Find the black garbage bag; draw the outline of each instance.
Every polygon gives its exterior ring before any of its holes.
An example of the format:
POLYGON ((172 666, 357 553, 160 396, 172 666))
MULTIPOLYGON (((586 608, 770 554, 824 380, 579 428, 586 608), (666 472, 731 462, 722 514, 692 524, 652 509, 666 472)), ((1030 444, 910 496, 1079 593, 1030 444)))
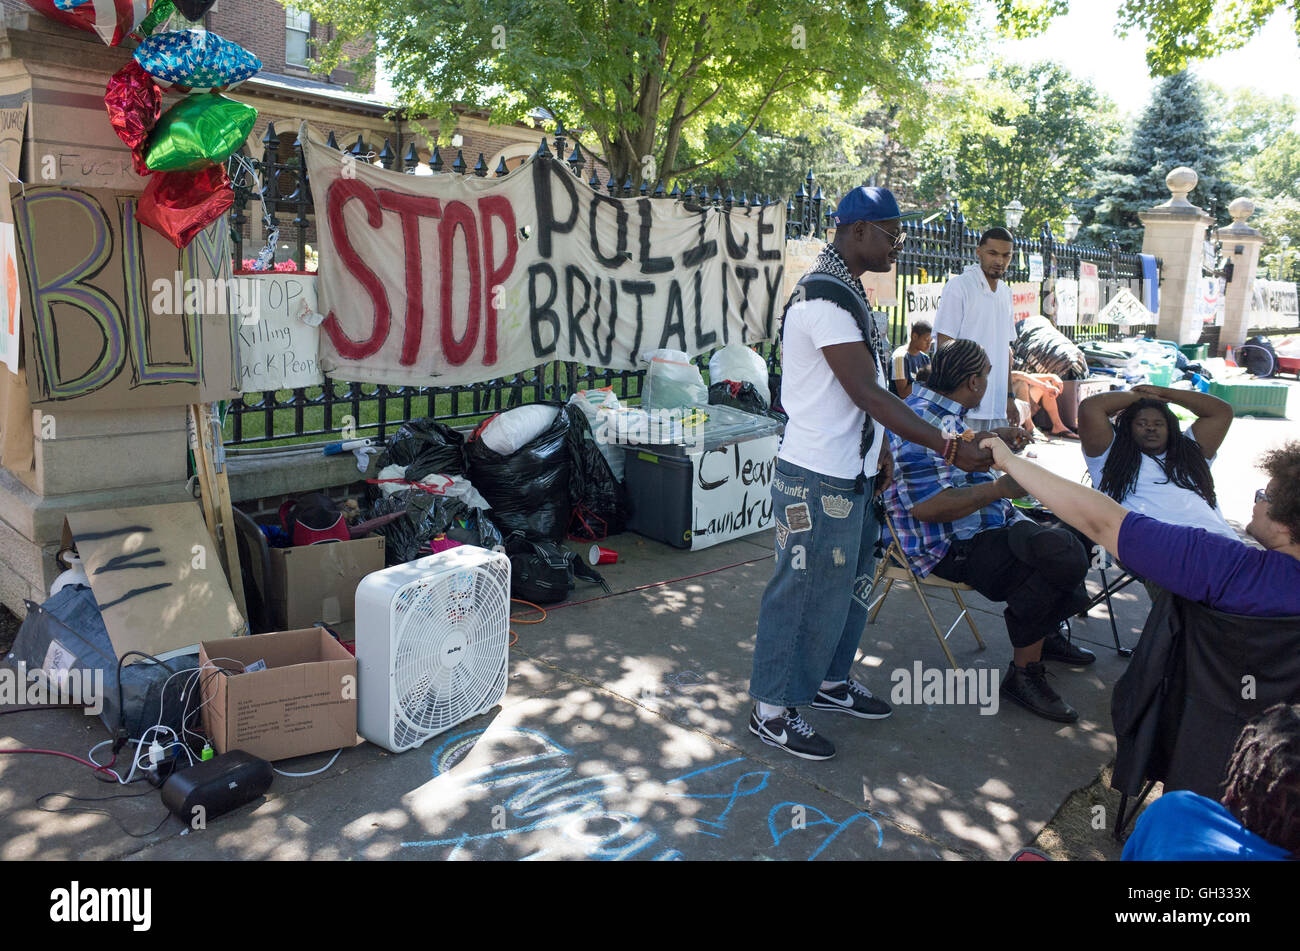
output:
POLYGON ((569 422, 569 447, 572 463, 569 491, 572 515, 568 533, 574 538, 595 541, 625 530, 628 514, 625 488, 615 477, 600 448, 586 415, 577 406, 569 405, 565 409, 569 422))
POLYGON ((722 405, 735 408, 756 415, 776 419, 784 423, 789 419, 781 410, 770 408, 763 396, 752 383, 735 381, 720 381, 709 386, 709 404, 714 405, 722 405))
POLYGON ((1267 337, 1257 335, 1238 348, 1236 354, 1236 361, 1239 366, 1244 366, 1255 378, 1270 378, 1276 375, 1278 364, 1275 349, 1267 337))
POLYGON ((468 471, 464 436, 447 425, 426 418, 405 422, 391 437, 378 461, 380 469, 392 464, 405 467, 404 478, 414 483, 429 474, 434 473, 463 477, 468 471))
POLYGON ((377 500, 372 504, 368 517, 372 519, 398 512, 403 513, 401 517, 375 527, 373 531, 385 537, 386 564, 390 566, 407 562, 429 553, 431 541, 439 535, 464 543, 491 549, 502 544, 502 536, 487 514, 480 509, 471 509, 460 500, 415 489, 407 489, 377 500))
POLYGON ((1053 373, 1063 380, 1075 380, 1086 379, 1089 374, 1087 360, 1082 349, 1052 325, 1046 317, 1032 316, 1023 321, 1013 352, 1013 369, 1029 373, 1053 373))
POLYGON ((506 536, 518 530, 528 538, 558 541, 565 537, 570 517, 570 495, 571 465, 569 416, 563 411, 563 404, 548 402, 540 405, 554 406, 558 411, 554 420, 542 433, 512 453, 504 456, 484 445, 476 432, 467 443, 470 481, 490 504, 492 521, 506 536))

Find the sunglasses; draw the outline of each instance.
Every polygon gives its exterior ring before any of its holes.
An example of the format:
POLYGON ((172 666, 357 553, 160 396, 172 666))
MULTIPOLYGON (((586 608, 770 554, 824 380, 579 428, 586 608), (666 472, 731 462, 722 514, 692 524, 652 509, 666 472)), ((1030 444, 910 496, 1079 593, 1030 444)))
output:
POLYGON ((889 237, 895 249, 899 249, 903 248, 908 236, 905 228, 901 228, 897 234, 891 233, 873 222, 868 221, 867 224, 889 237))
POLYGON ((1271 504, 1272 500, 1271 496, 1268 494, 1267 489, 1258 489, 1255 494, 1255 502, 1257 503, 1263 501, 1271 504))

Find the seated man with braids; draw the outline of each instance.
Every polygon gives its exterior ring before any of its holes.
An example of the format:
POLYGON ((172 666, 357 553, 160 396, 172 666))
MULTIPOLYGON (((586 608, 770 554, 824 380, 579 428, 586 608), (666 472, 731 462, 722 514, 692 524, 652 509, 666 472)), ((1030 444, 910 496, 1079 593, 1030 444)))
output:
POLYGON ((1223 796, 1218 802, 1188 790, 1178 790, 1164 794, 1143 812, 1124 848, 1122 859, 1128 861, 1284 860, 1300 858, 1300 705, 1276 704, 1243 728, 1230 757, 1223 796))
MULTIPOLYGON (((1077 721, 1078 714, 1047 683, 1043 657, 1077 665, 1091 663, 1095 656, 1070 644, 1060 633, 1060 624, 1089 602, 1083 581, 1089 566, 1087 553, 1077 537, 1065 528, 1042 526, 1019 515, 1009 501, 1026 493, 1012 478, 960 472, 950 460, 921 445, 905 441, 890 432, 895 465, 894 482, 884 493, 884 504, 908 560, 918 576, 933 574, 950 581, 966 583, 993 601, 1006 601, 1004 615, 1014 657, 1001 686, 1001 695, 1048 719, 1063 722, 1077 721)), ((958 438, 969 432, 964 420, 968 412, 979 405, 989 384, 991 363, 984 349, 973 340, 957 339, 942 346, 933 359, 927 383, 917 383, 905 403, 925 421, 958 438)), ((1006 427, 995 432, 1014 448, 1023 448, 1029 437, 1020 427, 1006 427)))
POLYGON ((1143 385, 1129 391, 1105 393, 1090 397, 1080 403, 1078 431, 1093 486, 1130 510, 1166 523, 1196 527, 1237 541, 1238 537, 1219 510, 1210 466, 1232 423, 1234 413, 1228 403, 1209 394, 1143 385), (1168 404, 1184 406, 1198 417, 1184 434, 1168 404), (1109 420, 1118 413, 1114 426, 1109 420))

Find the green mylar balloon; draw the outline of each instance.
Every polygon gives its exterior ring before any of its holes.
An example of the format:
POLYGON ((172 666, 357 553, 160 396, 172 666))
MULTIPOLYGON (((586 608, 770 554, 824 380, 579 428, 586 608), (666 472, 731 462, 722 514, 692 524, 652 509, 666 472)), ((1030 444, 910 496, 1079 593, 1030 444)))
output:
POLYGON ((197 171, 224 160, 245 142, 255 123, 257 112, 255 108, 218 94, 206 92, 192 94, 171 108, 161 116, 152 132, 145 152, 145 165, 152 171, 197 171))
POLYGON ((135 29, 135 34, 142 38, 150 36, 166 23, 176 11, 172 0, 157 0, 139 26, 135 29))

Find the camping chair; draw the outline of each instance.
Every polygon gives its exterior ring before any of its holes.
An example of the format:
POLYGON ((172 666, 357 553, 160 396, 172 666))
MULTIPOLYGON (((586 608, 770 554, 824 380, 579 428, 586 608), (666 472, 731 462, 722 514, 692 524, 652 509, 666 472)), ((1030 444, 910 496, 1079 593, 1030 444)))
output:
MULTIPOLYGON (((1103 549, 1103 557, 1096 561, 1095 566, 1101 579, 1101 590, 1077 616, 1082 619, 1086 619, 1090 611, 1105 601, 1115 649, 1119 656, 1130 657, 1134 650, 1123 646, 1120 640, 1112 601, 1112 597, 1139 579, 1114 560, 1103 549), (1107 570, 1112 570, 1117 573, 1113 580, 1107 579, 1107 570)), ((1091 552, 1097 547, 1091 539, 1076 530, 1071 529, 1083 542, 1087 551, 1091 552)), ((1081 479, 1082 484, 1092 486, 1091 475, 1086 469, 1081 479)))
POLYGON ((946 580, 934 575, 919 577, 908 562, 891 520, 882 507, 879 511, 881 523, 888 529, 891 541, 877 562, 875 574, 866 599, 869 607, 868 623, 872 624, 896 580, 909 583, 917 595, 950 665, 956 671, 959 667, 946 641, 964 618, 968 624, 981 651, 986 647, 969 610, 960 592, 973 590, 969 585, 946 580), (961 611, 946 633, 942 632, 924 592, 925 587, 951 590, 961 611), (882 580, 887 581, 883 592, 873 601, 872 596, 882 580))

